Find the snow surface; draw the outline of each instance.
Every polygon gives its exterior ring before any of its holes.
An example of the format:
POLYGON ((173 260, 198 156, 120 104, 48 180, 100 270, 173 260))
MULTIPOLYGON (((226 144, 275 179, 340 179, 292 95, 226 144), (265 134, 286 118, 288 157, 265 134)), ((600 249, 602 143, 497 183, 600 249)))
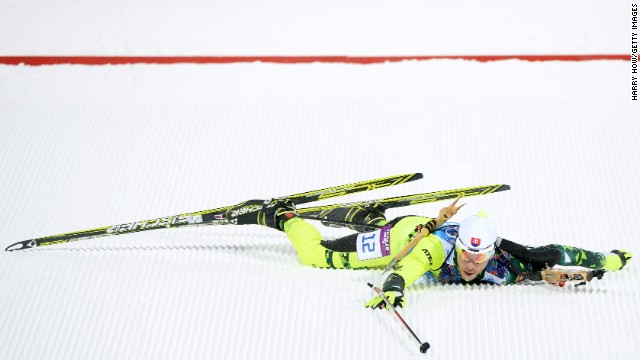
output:
MULTIPOLYGON (((601 251, 622 248, 638 253, 635 227, 639 215, 640 106, 630 100, 630 62, 621 61, 577 62, 479 62, 442 60, 368 65, 325 64, 281 65, 260 63, 215 65, 52 66, 46 67, 0 66, 0 248, 25 239, 229 205, 248 199, 276 196, 416 170, 425 173, 424 180, 342 198, 349 201, 493 183, 510 183, 512 191, 469 199, 457 219, 486 208, 497 222, 501 236, 527 244, 563 243, 601 251)), ((381 284, 380 271, 328 270, 303 267, 284 234, 258 226, 226 226, 152 231, 10 253, 0 250, 0 359, 378 359, 401 358, 462 359, 578 359, 633 358, 640 350, 636 337, 640 330, 640 273, 635 258, 628 267, 578 289, 547 286, 410 286, 407 307, 400 311, 421 339, 432 344, 427 356, 418 353, 418 345, 391 314, 362 307, 373 295, 366 282, 381 284)), ((474 42, 463 43, 434 36, 437 46, 421 48, 414 32, 403 44, 404 29, 362 33, 347 27, 355 14, 392 10, 381 1, 364 10, 362 3, 315 5, 319 15, 285 0, 254 7, 252 2, 134 2, 92 2, 31 0, 0 2, 0 52, 5 55, 141 55, 263 55, 392 54, 490 53, 626 53, 628 46, 627 7, 591 1, 540 1, 540 12, 524 1, 521 20, 530 38, 516 41, 523 31, 496 31, 491 24, 509 20, 495 12, 505 1, 484 2, 495 22, 472 15, 481 6, 468 0, 471 13, 443 4, 425 3, 440 14, 456 14, 473 23, 474 42), (288 13, 306 31, 324 29, 322 14, 345 19, 321 34, 285 31, 283 25, 261 28, 248 26, 266 9, 278 14, 272 24, 280 24, 288 13), (210 32, 197 32, 217 3, 224 11, 246 14, 234 28, 207 43, 210 32), (544 14, 554 20, 538 34, 529 28, 544 14), (162 28, 147 28, 151 8, 162 28), (203 14, 179 13, 201 6, 203 14), (290 38, 276 39, 278 30, 290 38)), ((407 32, 432 25, 409 11, 413 3, 405 4, 409 20, 388 12, 407 32)), ((443 203, 387 211, 389 218, 409 213, 435 215, 443 203)), ((342 236, 347 231, 320 227, 326 237, 342 236)), ((362 15, 368 30, 379 23, 362 15)), ((429 13, 429 19, 444 22, 438 14, 429 13)))
MULTIPOLYGON (((346 197, 345 201, 501 182, 512 185, 512 191, 468 200, 458 219, 485 207, 496 219, 503 237, 530 244, 563 243, 602 251, 637 248, 632 231, 638 215, 638 107, 629 101, 624 77, 629 63, 618 61, 563 63, 428 61, 365 66, 313 64, 304 65, 244 64, 229 65, 0 67, 0 137, 2 247, 24 239, 234 204, 246 199, 275 196, 410 171, 425 172, 423 181, 346 197)), ((14 253, 0 252, 0 351, 6 359, 91 359, 310 358, 344 357, 359 359, 422 357, 416 344, 391 314, 362 307, 372 295, 365 282, 381 283, 379 271, 324 270, 302 267, 285 235, 256 225, 150 231, 14 253)), ((499 287, 414 285, 407 291, 408 305, 402 312, 420 338, 431 343, 430 359, 509 357, 527 359, 552 358, 611 358, 637 353, 639 273, 634 262, 627 268, 576 290, 526 286, 499 287)), ((434 215, 444 203, 388 211, 390 216, 413 213, 434 215)), ((344 231, 322 228, 327 237, 337 237, 344 231)))

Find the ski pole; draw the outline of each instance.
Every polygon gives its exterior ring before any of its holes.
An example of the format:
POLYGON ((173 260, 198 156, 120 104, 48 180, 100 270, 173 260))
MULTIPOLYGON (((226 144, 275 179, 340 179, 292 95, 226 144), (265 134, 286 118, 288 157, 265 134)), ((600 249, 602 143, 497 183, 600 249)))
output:
POLYGON ((437 218, 428 222, 398 254, 389 262, 383 271, 382 276, 383 276, 389 271, 393 269, 398 263, 401 260, 418 244, 421 239, 429 235, 434 230, 438 228, 457 213, 457 211, 466 204, 463 204, 456 208, 456 205, 461 196, 458 196, 454 202, 450 205, 441 209, 437 218))
POLYGON ((416 339, 420 345, 420 353, 426 353, 429 348, 430 348, 430 344, 427 342, 422 343, 418 337, 398 312, 395 308, 389 301, 384 294, 381 289, 377 287, 370 283, 367 283, 369 287, 371 287, 383 300, 387 305, 392 312, 398 317, 405 327, 412 335, 416 339))

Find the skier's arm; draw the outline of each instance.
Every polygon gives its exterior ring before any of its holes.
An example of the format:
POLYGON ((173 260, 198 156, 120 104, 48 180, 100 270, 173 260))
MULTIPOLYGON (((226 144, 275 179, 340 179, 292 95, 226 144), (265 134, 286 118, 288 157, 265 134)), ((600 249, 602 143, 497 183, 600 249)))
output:
POLYGON ((560 254, 553 249, 543 247, 535 248, 519 244, 507 239, 499 238, 496 242, 501 259, 507 267, 508 271, 504 280, 504 285, 522 282, 531 278, 532 274, 539 274, 540 269, 555 265, 560 254))
MULTIPOLYGON (((546 270, 556 265, 569 266, 579 266, 594 269, 604 269, 608 271, 618 270, 624 266, 633 255, 627 251, 621 250, 615 250, 611 253, 600 253, 569 246, 554 244, 536 247, 530 247, 521 245, 506 239, 498 239, 497 246, 507 254, 503 260, 508 262, 509 271, 505 280, 505 285, 526 280, 538 281, 545 280, 555 285, 564 284, 565 279, 571 279, 575 270, 564 270, 560 269, 546 270), (559 281, 548 272, 564 272, 559 281), (546 276, 541 270, 547 271, 546 276)), ((602 275, 595 270, 591 270, 581 276, 578 280, 590 281, 593 277, 601 278, 602 275)))
POLYGON ((552 246, 530 247, 519 244, 507 239, 499 238, 496 244, 502 250, 510 254, 517 259, 531 267, 532 269, 537 270, 548 267, 552 267, 558 263, 564 257, 564 253, 559 249, 552 246))
POLYGON ((575 247, 556 244, 552 244, 536 247, 530 247, 521 245, 506 239, 499 239, 497 244, 499 248, 505 251, 529 266, 533 270, 539 270, 557 265, 568 266, 579 266, 587 268, 598 269, 603 268, 609 271, 617 270, 624 266, 631 257, 630 253, 626 251, 618 251, 618 253, 603 253, 590 251, 575 247))
POLYGON ((394 273, 402 277, 407 285, 410 285, 426 272, 440 268, 445 259, 445 253, 441 243, 435 235, 429 235, 419 242, 410 254, 400 261, 394 273))

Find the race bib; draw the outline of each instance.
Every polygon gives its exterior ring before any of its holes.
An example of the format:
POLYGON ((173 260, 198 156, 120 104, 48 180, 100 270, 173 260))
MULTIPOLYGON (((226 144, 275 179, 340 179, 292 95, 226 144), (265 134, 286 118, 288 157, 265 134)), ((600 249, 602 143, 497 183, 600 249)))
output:
POLYGON ((390 231, 392 226, 389 224, 376 231, 358 234, 356 244, 358 257, 360 261, 374 259, 390 255, 390 231))

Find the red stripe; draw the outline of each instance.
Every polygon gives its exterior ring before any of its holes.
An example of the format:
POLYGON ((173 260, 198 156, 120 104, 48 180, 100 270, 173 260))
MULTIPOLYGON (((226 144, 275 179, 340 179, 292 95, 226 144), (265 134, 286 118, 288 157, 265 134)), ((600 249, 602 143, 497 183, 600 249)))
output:
POLYGON ((440 59, 471 60, 483 62, 507 60, 544 61, 580 61, 603 60, 619 60, 630 61, 630 55, 624 54, 601 54, 599 55, 463 55, 441 56, 0 56, 0 64, 11 65, 17 65, 21 64, 34 66, 67 64, 80 65, 96 65, 149 64, 219 64, 257 62, 291 64, 313 63, 315 62, 326 63, 372 64, 388 62, 397 62, 407 60, 429 60, 440 59))

